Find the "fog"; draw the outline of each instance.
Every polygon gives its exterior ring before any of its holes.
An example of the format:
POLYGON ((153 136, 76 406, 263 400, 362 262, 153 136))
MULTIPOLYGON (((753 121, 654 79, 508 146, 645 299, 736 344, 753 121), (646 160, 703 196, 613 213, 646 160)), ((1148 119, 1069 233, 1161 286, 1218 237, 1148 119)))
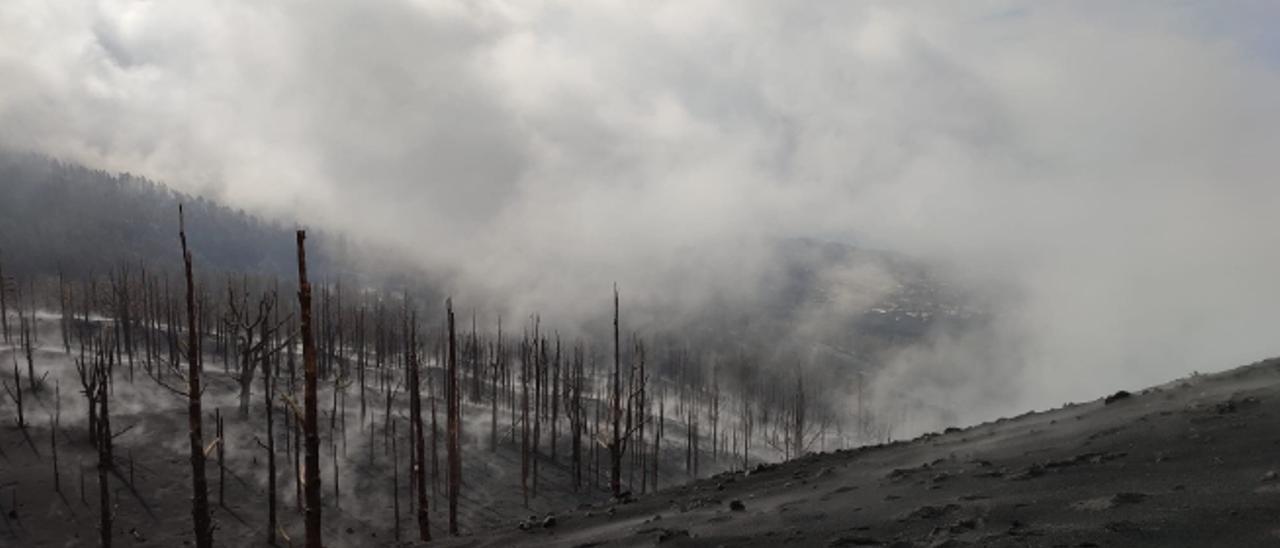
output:
POLYGON ((921 429, 1094 397, 1277 354, 1275 310, 1280 309, 1280 183, 1280 45, 1272 29, 1280 14, 1275 3, 1067 2, 498 2, 210 1, 174 2, 9 0, 0 10, 0 145, 147 176, 269 216, 296 218, 386 242, 431 268, 449 273, 458 300, 565 323, 607 311, 612 283, 622 286, 625 303, 696 312, 715 299, 748 299, 760 291, 780 239, 813 238, 902 253, 941 267, 956 283, 1004 288, 994 323, 968 334, 940 334, 891 358, 871 390, 884 406, 919 400, 937 412, 914 423, 921 429))

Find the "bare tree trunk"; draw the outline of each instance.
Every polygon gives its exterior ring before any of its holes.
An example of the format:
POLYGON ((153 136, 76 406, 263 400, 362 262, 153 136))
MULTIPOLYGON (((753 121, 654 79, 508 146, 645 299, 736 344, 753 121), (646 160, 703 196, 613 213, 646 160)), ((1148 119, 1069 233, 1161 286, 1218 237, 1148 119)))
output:
POLYGON ((392 473, 392 482, 394 529, 394 538, 398 543, 401 539, 400 524, 400 505, 398 479, 399 479, 399 471, 398 450, 396 432, 396 423, 392 419, 391 426, 391 433, 392 473))
POLYGON ((498 317, 498 326, 497 339, 492 348, 492 377, 491 396, 492 402, 490 451, 496 453, 498 441, 497 424, 499 393, 498 395, 500 369, 503 351, 502 344, 502 335, 501 316, 498 317))
POLYGON ((446 303, 448 326, 448 353, 447 428, 447 438, 449 521, 449 534, 458 536, 457 507, 461 477, 460 416, 460 397, 458 385, 458 372, 454 315, 450 299, 446 303))
POLYGON ((99 407, 99 451, 98 474, 100 497, 100 545, 104 548, 110 548, 112 544, 112 513, 108 473, 112 467, 112 436, 107 392, 108 378, 111 373, 111 368, 107 362, 112 359, 109 348, 104 356, 100 356, 96 368, 97 386, 98 394, 97 399, 99 407))
POLYGON ((20 370, 15 355, 13 359, 13 368, 14 388, 11 392, 6 384, 5 388, 11 398, 15 401, 17 408, 17 427, 20 429, 26 429, 26 424, 24 416, 23 395, 22 391, 20 370))
POLYGON ((526 332, 525 338, 522 344, 521 373, 520 379, 521 385, 521 484, 524 506, 528 509, 529 494, 528 485, 529 463, 529 404, 528 389, 529 363, 530 350, 526 332))
POLYGON ((3 262, 0 260, 0 327, 3 331, 3 338, 5 343, 9 343, 11 339, 7 313, 8 308, 7 293, 7 281, 3 273, 3 262))
POLYGON ((553 366, 551 372, 551 396, 550 400, 551 410, 550 433, 549 444, 550 442, 550 459, 554 464, 557 454, 557 433, 558 411, 560 407, 560 384, 561 362, 561 345, 558 333, 557 333, 553 366))
POLYGON ((218 505, 225 508, 225 444, 224 423, 220 412, 220 408, 215 408, 215 423, 217 452, 218 470, 218 505))
POLYGON ((580 345, 575 344, 574 353, 574 361, 572 369, 571 423, 572 436, 571 441, 571 446, 573 466, 574 484, 575 491, 581 489, 582 479, 582 467, 581 440, 584 426, 582 414, 583 413, 581 395, 583 380, 583 363, 582 349, 580 345))
POLYGON ((620 359, 619 330, 619 298, 616 284, 614 290, 614 298, 615 310, 613 326, 614 344, 614 365, 612 381, 611 411, 612 431, 612 440, 609 446, 611 471, 610 480, 610 487, 612 495, 616 497, 621 496, 621 463, 622 455, 621 406, 620 359))
POLYGON ((304 423, 305 445, 305 470, 304 475, 306 548, 321 548, 321 490, 317 401, 317 375, 316 350, 312 325, 312 292, 307 277, 305 243, 305 230, 298 230, 296 236, 299 282, 300 326, 303 350, 304 370, 304 423))
POLYGON ((183 255, 186 285, 188 377, 188 404, 190 463, 192 468, 193 498, 192 512, 197 548, 213 548, 213 530, 208 505, 207 484, 205 474, 205 460, 202 431, 201 389, 200 385, 201 365, 199 335, 191 254, 187 245, 182 209, 181 204, 179 208, 180 226, 180 238, 183 255))
MULTIPOLYGON (((266 418, 266 445, 268 469, 268 522, 266 539, 268 544, 274 546, 276 542, 277 514, 277 480, 274 423, 274 391, 270 352, 265 351, 261 354, 263 379, 264 403, 266 418)), ((265 321, 262 327, 262 335, 265 342, 268 335, 265 321)))
MULTIPOLYGON (((410 417, 414 440, 414 468, 417 492, 417 517, 420 541, 431 541, 425 474, 425 446, 421 410, 420 383, 416 335, 417 329, 416 314, 409 318, 410 313, 406 311, 407 320, 411 326, 405 326, 408 335, 406 363, 410 396, 410 417)), ((406 296, 406 308, 408 307, 406 296)))
POLYGON ((38 389, 37 381, 34 372, 34 345, 32 339, 32 332, 35 328, 34 302, 30 319, 27 319, 19 309, 19 313, 21 322, 21 335, 23 350, 27 365, 28 387, 32 393, 36 393, 38 389))
POLYGON ((50 438, 51 442, 52 462, 55 487, 55 492, 61 494, 60 473, 57 446, 57 437, 60 424, 60 384, 55 380, 55 413, 51 421, 51 434, 50 438))

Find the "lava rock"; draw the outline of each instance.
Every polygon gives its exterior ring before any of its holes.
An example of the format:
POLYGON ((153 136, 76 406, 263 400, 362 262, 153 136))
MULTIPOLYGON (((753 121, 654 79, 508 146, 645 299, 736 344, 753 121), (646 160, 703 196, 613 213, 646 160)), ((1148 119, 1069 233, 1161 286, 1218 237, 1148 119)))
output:
POLYGON ((1121 390, 1109 396, 1104 399, 1104 405, 1109 405, 1118 401, 1129 398, 1133 395, 1129 391, 1121 390))

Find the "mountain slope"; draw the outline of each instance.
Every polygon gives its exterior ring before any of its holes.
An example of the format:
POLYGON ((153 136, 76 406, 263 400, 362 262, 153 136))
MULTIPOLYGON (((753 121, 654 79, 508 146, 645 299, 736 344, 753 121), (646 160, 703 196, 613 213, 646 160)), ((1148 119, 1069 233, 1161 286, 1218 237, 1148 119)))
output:
POLYGON ((1280 485, 1275 418, 1280 415, 1280 360, 1273 359, 1217 374, 1184 379, 1128 396, 1121 395, 892 444, 811 456, 747 474, 728 473, 645 497, 637 502, 570 511, 557 515, 554 526, 519 530, 514 526, 474 538, 455 540, 449 546, 645 546, 663 542, 678 546, 1145 546, 1271 546, 1280 543, 1280 485))

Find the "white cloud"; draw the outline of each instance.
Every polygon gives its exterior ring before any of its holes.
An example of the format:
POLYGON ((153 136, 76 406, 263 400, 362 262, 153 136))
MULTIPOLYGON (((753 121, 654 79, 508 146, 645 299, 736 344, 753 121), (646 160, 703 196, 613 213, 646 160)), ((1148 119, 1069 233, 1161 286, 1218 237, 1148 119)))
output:
POLYGON ((1150 2, 642 2, 164 2, 11 0, 0 9, 0 143, 149 175, 268 213, 307 209, 326 222, 397 242, 429 264, 448 264, 469 287, 509 294, 518 310, 558 309, 568 316, 598 308, 614 279, 634 298, 696 304, 712 288, 752 292, 754 275, 769 264, 763 241, 796 235, 847 238, 956 263, 973 276, 1015 284, 1027 299, 1001 334, 1020 338, 1019 352, 996 353, 1026 372, 1017 405, 1090 395, 1117 383, 1150 383, 1191 369, 1218 367, 1277 352, 1268 318, 1280 305, 1278 239, 1280 111, 1276 56, 1256 21, 1278 15, 1270 3, 1200 6, 1150 2))

